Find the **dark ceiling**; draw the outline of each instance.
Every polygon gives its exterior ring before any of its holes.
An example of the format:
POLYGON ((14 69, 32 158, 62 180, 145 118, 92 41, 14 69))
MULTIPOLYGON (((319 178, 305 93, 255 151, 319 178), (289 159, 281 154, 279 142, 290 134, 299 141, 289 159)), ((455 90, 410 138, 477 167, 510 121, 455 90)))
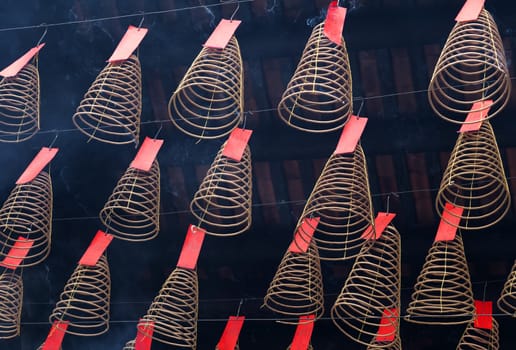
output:
MULTIPOLYGON (((339 134, 311 135, 288 128, 279 119, 274 110, 296 65, 312 26, 323 20, 328 0, 256 0, 242 4, 236 18, 244 20, 237 33, 245 65, 245 106, 248 128, 255 130, 250 143, 253 160, 253 224, 251 230, 235 238, 206 238, 198 265, 200 290, 199 350, 214 349, 228 316, 235 313, 241 298, 245 298, 241 313, 254 320, 245 323, 240 340, 241 349, 286 349, 295 329, 269 320, 275 316, 259 306, 290 239, 297 220, 326 159, 334 149, 339 134)), ((434 207, 435 191, 456 138, 456 126, 445 123, 432 114, 425 95, 429 77, 463 0, 350 0, 344 33, 351 62, 356 113, 362 100, 366 100, 361 114, 370 118, 361 142, 366 152, 375 210, 384 210, 387 197, 391 192, 390 209, 398 214, 395 223, 402 236, 402 313, 407 305, 411 289, 432 242, 438 222, 434 207)), ((161 231, 157 238, 147 243, 112 242, 108 254, 112 276, 112 307, 110 332, 96 338, 65 337, 63 350, 118 349, 135 335, 136 320, 142 316, 175 264, 191 217, 187 206, 222 142, 216 141, 199 142, 183 135, 168 122, 166 102, 221 15, 228 18, 236 5, 200 7, 217 1, 145 0, 59 1, 5 0, 0 3, 0 68, 9 64, 37 42, 44 29, 6 30, 2 28, 63 22, 188 7, 194 9, 145 16, 144 26, 150 29, 138 51, 142 65, 144 97, 142 135, 153 135, 164 120, 161 136, 166 141, 159 155, 162 176, 161 231)), ((41 83, 41 133, 21 144, 0 144, 1 198, 5 200, 16 179, 39 149, 50 144, 59 129, 55 146, 61 149, 51 166, 54 190, 54 214, 51 256, 43 263, 23 271, 25 289, 21 336, 11 341, 0 340, 0 349, 34 350, 45 338, 49 328, 48 317, 76 263, 101 224, 97 215, 135 153, 135 148, 90 142, 74 128, 71 118, 85 91, 105 64, 129 23, 137 25, 141 16, 49 28, 39 60, 41 83)), ((476 298, 482 298, 485 286, 486 298, 496 300, 516 255, 515 207, 500 224, 484 231, 464 233, 465 247, 476 298)), ((464 327, 423 327, 401 322, 404 350, 455 349, 464 327)), ((498 139, 513 194, 516 183, 516 100, 514 96, 504 111, 492 121, 498 139)), ((497 22, 504 42, 511 75, 515 75, 511 49, 516 46, 516 5, 515 1, 488 0, 486 6, 497 22)), ((313 343, 315 350, 352 349, 363 348, 347 340, 326 317, 315 325, 313 343)), ((323 263, 326 303, 328 311, 352 266, 348 263, 323 263)), ((501 349, 515 349, 514 319, 501 316, 501 349)), ((154 342, 153 350, 166 348, 154 342)))

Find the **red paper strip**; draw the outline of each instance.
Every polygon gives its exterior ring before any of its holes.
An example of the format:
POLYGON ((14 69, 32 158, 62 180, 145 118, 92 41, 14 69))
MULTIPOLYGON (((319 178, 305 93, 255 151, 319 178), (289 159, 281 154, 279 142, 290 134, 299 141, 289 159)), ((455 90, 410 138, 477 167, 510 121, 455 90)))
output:
POLYGON ((485 0, 467 0, 458 14, 455 19, 458 22, 463 22, 477 20, 480 13, 484 6, 485 0))
POLYGON ((288 250, 293 253, 306 253, 314 233, 320 220, 320 217, 315 217, 313 218, 304 218, 301 224, 298 228, 294 236, 294 238, 289 247, 288 250))
POLYGON ((0 71, 0 76, 7 77, 13 77, 17 75, 30 61, 45 45, 45 43, 43 43, 31 49, 17 60, 7 67, 0 71))
POLYGON ((239 335, 243 325, 245 318, 244 316, 230 316, 228 320, 222 335, 216 347, 217 350, 234 350, 237 344, 239 335))
POLYGON ((146 28, 140 28, 130 25, 112 55, 108 60, 109 63, 120 61, 127 60, 137 48, 149 30, 146 28))
POLYGON ((489 110, 493 103, 493 100, 488 100, 484 101, 475 102, 472 107, 471 111, 466 118, 459 131, 461 133, 472 131, 478 131, 482 124, 483 119, 488 115, 489 110), (479 111, 475 111, 475 110, 483 109, 479 111))
POLYGON ((493 327, 492 305, 492 301, 482 302, 484 301, 475 300, 474 302, 476 310, 476 316, 474 320, 474 327, 477 328, 488 329, 492 329, 493 327))
POLYGON ((31 162, 26 169, 18 179, 15 184, 24 184, 29 182, 33 180, 43 169, 55 156, 59 149, 57 148, 49 148, 43 147, 33 160, 31 162))
POLYGON ((363 117, 351 116, 347 122, 344 127, 335 151, 334 150, 334 154, 341 154, 352 153, 354 152, 367 123, 368 119, 363 117))
POLYGON ((224 49, 240 24, 241 24, 241 20, 230 20, 222 19, 203 46, 209 48, 224 49))
POLYGON ((2 266, 14 270, 20 265, 27 255, 30 249, 33 245, 35 241, 24 238, 20 235, 9 251, 7 255, 1 263, 0 261, 0 266, 2 266))
POLYGON ((385 309, 382 315, 381 323, 377 332, 376 339, 377 342, 393 342, 397 334, 396 327, 397 322, 396 319, 398 316, 398 310, 395 308, 391 309, 385 309))
POLYGON ((390 223, 394 218, 397 215, 393 213, 378 212, 375 222, 374 229, 372 225, 371 225, 365 230, 361 237, 361 238, 366 239, 379 239, 385 229, 390 223))
POLYGON ((68 327, 68 321, 55 321, 52 326, 50 331, 42 347, 42 350, 60 350, 63 339, 66 331, 68 327))
POLYGON ((100 230, 98 230, 90 245, 85 252, 79 262, 80 265, 87 266, 95 266, 102 255, 113 239, 114 236, 106 233, 100 230))
POLYGON ((131 162, 130 167, 133 168, 145 171, 149 171, 164 141, 160 139, 153 139, 146 137, 143 143, 133 161, 131 162))
POLYGON ((205 230, 194 225, 190 225, 183 245, 177 265, 177 267, 188 269, 195 269, 204 238, 205 234, 205 230))
POLYGON ((250 138, 253 131, 244 129, 237 128, 232 131, 224 148, 222 154, 227 157, 233 159, 237 161, 241 161, 242 156, 250 138))
POLYGON ((338 1, 332 1, 329 5, 325 22, 324 27, 324 33, 329 40, 338 45, 342 45, 342 35, 347 9, 343 7, 338 7, 338 1))
POLYGON ((308 315, 306 316, 300 316, 299 320, 293 340, 291 344, 290 350, 307 350, 309 346, 312 333, 313 332, 315 315, 308 315))
POLYGON ((135 350, 151 350, 152 338, 154 327, 154 322, 150 321, 140 321, 137 326, 137 331, 138 329, 137 335, 135 341, 135 350))
POLYGON ((459 207, 456 207, 447 202, 443 211, 441 219, 436 236, 434 242, 441 241, 449 241, 454 240, 459 222, 460 222, 462 213, 463 213, 463 208, 459 207))

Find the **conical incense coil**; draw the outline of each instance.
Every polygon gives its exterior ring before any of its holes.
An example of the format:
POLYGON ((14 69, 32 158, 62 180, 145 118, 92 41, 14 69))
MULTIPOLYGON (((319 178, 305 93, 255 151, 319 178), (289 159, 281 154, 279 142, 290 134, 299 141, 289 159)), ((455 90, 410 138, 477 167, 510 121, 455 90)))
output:
POLYGON ((39 114, 40 108, 40 92, 38 68, 34 65, 30 63, 23 67, 17 75, 13 77, 5 77, 0 82, 0 142, 18 142, 26 140, 30 138, 40 130, 40 118, 39 114))
MULTIPOLYGON (((23 184, 16 185, 4 203, 0 210, 0 260, 4 259, 15 245, 20 236, 34 242, 25 258, 17 266, 24 267, 36 265, 45 259, 50 252, 51 240, 52 204, 53 199, 51 177, 47 172, 42 171, 30 182, 23 184)), ((16 257, 17 249, 13 249, 14 255, 11 257, 16 257)))
POLYGON ((464 332, 461 338, 457 347, 457 350, 467 350, 471 349, 482 350, 499 350, 499 328, 498 323, 493 317, 492 322, 492 329, 475 328, 473 321, 469 323, 464 332))
POLYGON ((407 309, 406 321, 423 324, 435 324, 446 325, 467 323, 472 320, 475 310, 468 266, 466 260, 462 238, 458 233, 453 241, 440 241, 434 242, 428 253, 426 260, 416 282, 412 298, 407 309))
POLYGON ((82 336, 93 336, 105 333, 109 328, 109 321, 111 284, 109 266, 106 256, 102 255, 95 266, 90 266, 78 265, 66 284, 58 302, 49 318, 49 322, 60 321, 69 321, 66 333, 82 336))
POLYGON ((190 205, 191 212, 199 221, 199 226, 206 230, 206 234, 217 236, 235 236, 245 231, 251 226, 252 184, 252 175, 251 152, 247 145, 240 163, 222 154, 227 142, 223 144, 194 197, 190 205))
POLYGON ((145 241, 155 238, 159 231, 160 184, 160 170, 158 161, 155 159, 149 172, 129 167, 119 181, 100 213, 100 218, 111 234, 117 238, 129 241, 145 241))
POLYGON ((142 106, 141 68, 139 60, 134 54, 126 60, 121 62, 110 63, 101 71, 84 96, 73 118, 73 122, 81 132, 89 137, 88 142, 92 139, 111 144, 127 144, 132 143, 139 144, 140 118, 142 106))
POLYGON ((204 47, 191 65, 176 90, 170 98, 168 109, 170 118, 174 125, 187 135, 200 139, 214 139, 226 136, 240 123, 243 113, 243 68, 239 45, 234 35, 224 49, 219 49, 204 47))
POLYGON ((392 342, 381 342, 374 340, 369 345, 366 350, 381 350, 379 349, 386 350, 402 350, 402 344, 400 336, 399 337, 399 333, 392 342))
POLYGON ((6 271, 0 275, 0 339, 7 339, 17 337, 20 333, 20 324, 23 296, 23 284, 22 277, 18 274, 14 272, 10 272, 6 271))
POLYGON ((497 302, 498 308, 506 314, 516 317, 516 259, 515 261, 512 270, 507 280, 504 285, 501 295, 497 302))
POLYGON ((351 73, 347 50, 343 38, 340 45, 336 45, 324 35, 324 22, 314 28, 305 48, 297 68, 286 89, 278 106, 278 113, 281 119, 290 126, 300 130, 316 133, 335 131, 342 128, 352 111, 352 82, 351 73))
MULTIPOLYGON (((322 260, 344 260, 353 258, 359 253, 361 248, 366 242, 361 236, 365 230, 374 222, 365 156, 361 146, 357 145, 356 149, 353 153, 332 155, 327 162, 306 204, 301 218, 310 217, 321 217, 312 239, 317 243, 318 251, 322 260)), ((298 230, 301 238, 305 241, 309 239, 302 230, 298 230)), ((299 220, 298 227, 302 224, 302 219, 299 220)))
POLYGON ((309 245, 306 253, 295 253, 287 250, 267 291, 264 301, 264 306, 277 313, 297 319, 294 321, 278 321, 283 323, 298 324, 297 318, 303 315, 314 314, 316 319, 320 318, 324 312, 323 287, 321 268, 316 245, 312 240, 309 245))
MULTIPOLYGON (((483 100, 493 100, 493 104, 490 109, 487 119, 495 116, 504 108, 510 97, 511 83, 503 44, 495 22, 487 10, 483 9, 477 20, 456 23, 450 34, 440 55, 430 82, 428 92, 429 103, 438 116, 453 123, 463 123, 473 104, 483 100)), ((482 107, 476 111, 486 110, 488 107, 482 107)))
POLYGON ((174 346, 187 348, 196 349, 197 339, 198 297, 198 277, 196 271, 177 267, 169 276, 151 305, 147 313, 141 320, 142 323, 149 322, 154 322, 153 329, 152 338, 157 341, 174 346))
MULTIPOLYGON (((456 207, 464 208, 459 224, 446 221, 451 225, 470 230, 481 229, 491 226, 500 221, 508 211, 510 207, 511 197, 501 158, 492 127, 488 121, 483 121, 480 130, 461 133, 452 152, 446 169, 442 179, 439 191, 436 197, 436 208, 438 213, 442 214, 446 204, 449 203, 456 207)), ((457 214, 449 213, 456 218, 457 214)))

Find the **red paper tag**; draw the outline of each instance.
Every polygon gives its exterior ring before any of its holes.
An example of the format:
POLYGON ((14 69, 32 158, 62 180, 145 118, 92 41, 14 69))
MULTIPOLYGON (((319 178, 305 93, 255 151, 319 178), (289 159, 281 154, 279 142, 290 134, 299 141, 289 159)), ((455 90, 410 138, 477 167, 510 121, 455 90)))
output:
POLYGON ((320 217, 315 217, 313 218, 304 218, 301 224, 298 228, 294 236, 294 238, 289 247, 288 250, 293 253, 306 253, 314 233, 320 220, 320 217))
POLYGON ((461 127, 459 131, 461 133, 472 131, 478 131, 482 125, 482 121, 487 117, 489 110, 493 103, 493 100, 487 100, 485 101, 475 102, 472 107, 470 112, 461 127))
POLYGON ((485 0, 467 0, 464 5, 455 19, 457 22, 461 22, 472 21, 477 20, 480 13, 484 6, 485 0))
POLYGON ((240 24, 241 24, 241 20, 230 20, 222 19, 218 25, 204 44, 204 47, 211 48, 220 49, 224 49, 240 24))
POLYGON ((197 262, 204 238, 205 234, 205 230, 194 225, 190 225, 183 245, 177 265, 179 267, 192 270, 196 268, 197 262))
POLYGON ((87 266, 95 266, 102 255, 113 239, 114 236, 106 233, 100 230, 98 230, 95 236, 90 245, 83 255, 79 262, 80 265, 87 266))
POLYGON ((441 219, 436 236, 434 242, 441 241, 451 241, 455 239, 457 228, 460 222, 463 211, 463 208, 459 207, 456 207, 447 202, 443 211, 441 219))
POLYGON ((385 309, 382 315, 381 323, 377 332, 376 339, 377 342, 391 342, 395 340, 396 334, 396 328, 398 313, 397 308, 391 309, 385 309))
POLYGON ((354 152, 367 123, 368 119, 363 117, 351 116, 347 122, 344 127, 335 151, 334 150, 334 154, 341 154, 352 153, 354 152))
POLYGON ((245 318, 244 316, 230 316, 228 320, 222 335, 216 347, 217 350, 234 350, 237 344, 238 338, 244 322, 245 318))
POLYGON ((474 327, 477 328, 488 329, 492 329, 493 327, 492 304, 491 300, 486 302, 475 300, 474 302, 476 310, 476 316, 474 320, 474 327))
POLYGON ((137 330, 138 330, 135 342, 135 350, 151 350, 152 338, 154 327, 154 322, 150 321, 140 321, 137 326, 137 330))
POLYGON ((112 55, 108 60, 109 63, 120 61, 127 60, 137 48, 149 30, 146 28, 140 28, 130 25, 112 55))
POLYGON ((9 251, 9 252, 2 262, 0 262, 0 266, 14 270, 18 267, 27 255, 30 249, 33 245, 35 241, 24 238, 20 235, 9 251))
POLYGON ((145 171, 149 171, 164 141, 160 139, 153 139, 146 137, 143 143, 133 161, 131 162, 130 167, 133 168, 145 171))
POLYGON ((309 346, 312 333, 313 332, 315 315, 311 314, 313 315, 300 316, 299 320, 293 340, 291 344, 290 350, 307 350, 309 346))
POLYGON ((375 220, 375 226, 370 225, 364 232, 360 238, 367 239, 379 239, 385 229, 390 223, 397 214, 391 213, 379 212, 375 220))
POLYGON ((324 27, 324 33, 329 40, 338 45, 342 45, 342 35, 347 9, 343 7, 338 7, 338 1, 332 1, 329 5, 325 22, 324 27))
POLYGON ((43 43, 31 49, 17 60, 7 67, 0 71, 0 76, 7 77, 13 77, 17 75, 30 61, 45 45, 45 43, 43 43))
POLYGON ((60 350, 63 339, 66 331, 68 327, 68 321, 54 321, 54 322, 44 344, 43 345, 42 350, 60 350))
POLYGON ((43 147, 40 151, 28 166, 16 182, 16 184, 24 184, 32 181, 55 156, 59 149, 57 148, 49 148, 43 147))
POLYGON ((222 154, 227 157, 233 159, 237 161, 241 161, 245 148, 247 145, 252 133, 252 130, 249 130, 237 128, 232 131, 224 148, 222 154))

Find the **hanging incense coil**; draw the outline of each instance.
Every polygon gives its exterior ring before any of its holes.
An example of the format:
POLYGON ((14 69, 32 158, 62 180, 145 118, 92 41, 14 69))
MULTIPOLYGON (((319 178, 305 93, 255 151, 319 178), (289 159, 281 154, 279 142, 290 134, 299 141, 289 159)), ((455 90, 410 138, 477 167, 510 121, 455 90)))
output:
POLYGON ((288 85, 277 108, 280 118, 290 126, 303 131, 316 133, 329 132, 341 129, 352 112, 352 79, 348 55, 344 40, 338 45, 329 40, 324 33, 324 22, 314 28, 304 50, 300 61, 295 72, 288 85))
POLYGON ((316 244, 312 240, 309 245, 306 253, 294 253, 288 250, 285 254, 267 291, 264 301, 264 305, 272 311, 290 318, 296 318, 296 321, 285 321, 281 320, 277 322, 291 324, 298 324, 298 317, 304 315, 315 314, 315 321, 322 316, 324 312, 323 287, 321 269, 316 244))
POLYGON ((222 154, 227 141, 222 146, 190 204, 191 213, 199 220, 199 226, 206 230, 206 234, 217 236, 235 236, 247 230, 251 226, 252 184, 252 175, 251 152, 247 145, 240 163, 222 154))
MULTIPOLYGON (((505 106, 510 99, 511 82, 506 58, 502 40, 495 22, 489 12, 483 9, 477 20, 465 22, 457 22, 449 35, 435 68, 429 85, 428 94, 429 103, 438 116, 450 122, 462 124, 474 103, 484 100, 492 100, 493 104, 490 109, 487 119, 497 115, 505 106)), ((477 111, 487 110, 487 107, 480 107, 477 111)))
MULTIPOLYGON (((488 121, 484 121, 478 131, 460 133, 456 144, 452 152, 441 182, 440 188, 436 198, 436 210, 441 216, 447 202, 464 209, 458 225, 446 220, 449 224, 463 229, 474 230, 483 229, 493 225, 500 221, 510 209, 511 197, 500 154, 492 127, 488 121)), ((458 214, 448 213, 454 217, 458 214)))
POLYGON ((471 349, 484 350, 499 350, 499 326, 497 321, 493 317, 492 322, 492 329, 475 328, 473 321, 469 323, 464 332, 461 338, 457 347, 457 350, 467 350, 471 349))
POLYGON ((16 337, 20 334, 20 325, 23 296, 23 284, 22 277, 14 272, 6 271, 0 275, 0 339, 8 339, 16 337))
POLYGON ((421 324, 434 324, 445 325, 462 324, 471 321, 475 313, 475 309, 469 272, 462 239, 458 233, 453 241, 440 241, 434 242, 427 255, 425 262, 416 282, 412 298, 407 309, 406 321, 421 324))
POLYGON ((361 248, 367 241, 361 237, 363 233, 374 221, 365 155, 359 144, 352 154, 344 154, 332 155, 327 162, 306 204, 298 224, 298 230, 302 239, 306 241, 311 239, 300 227, 305 217, 321 217, 313 235, 313 239, 317 243, 318 251, 322 260, 345 260, 353 258, 359 253, 361 248))
MULTIPOLYGON (((362 246, 361 252, 356 259, 349 275, 331 311, 331 317, 334 323, 340 331, 353 340, 364 345, 369 345, 375 338, 380 327, 392 328, 395 333, 399 327, 399 317, 390 317, 391 323, 382 324, 382 316, 385 310, 395 309, 399 310, 400 302, 401 272, 401 237, 393 225, 389 225, 378 239, 370 239, 367 245, 362 246)), ((391 344, 380 344, 376 347, 386 347, 391 344)))
POLYGON ((39 74, 38 69, 34 64, 30 63, 24 66, 16 76, 12 77, 4 77, 0 82, 0 142, 20 142, 29 139, 39 131, 40 127, 40 97, 39 74))
POLYGON ((93 139, 110 144, 126 144, 133 143, 137 145, 139 141, 142 89, 140 63, 137 56, 133 55, 121 62, 108 63, 106 67, 101 71, 84 96, 73 117, 74 124, 81 132, 89 137, 88 141, 93 139))
POLYGON ((500 297, 497 302, 498 307, 502 312, 516 318, 516 259, 506 282, 505 283, 500 297))
POLYGON ((168 107, 169 117, 175 126, 185 134, 200 139, 214 139, 226 136, 240 123, 243 115, 243 65, 239 45, 234 35, 224 49, 217 49, 204 47, 191 65, 176 90, 170 98, 168 107))
POLYGON ((160 184, 160 170, 158 161, 155 159, 149 171, 145 171, 130 167, 126 171, 117 184, 113 192, 107 201, 100 213, 100 218, 111 234, 120 239, 136 242, 149 240, 155 238, 159 231, 160 184))
MULTIPOLYGON (((22 267, 26 267, 36 265, 46 258, 50 252, 51 240, 52 204, 53 199, 51 177, 47 172, 42 171, 30 182, 23 184, 16 185, 0 209, 0 260, 2 260, 11 252, 11 257, 16 258, 19 251, 15 248, 11 251, 20 237, 33 241, 33 244, 26 256, 17 266, 22 267)), ((20 258, 24 257, 20 253, 20 258)))
POLYGON ((69 321, 66 333, 82 336, 94 336, 102 334, 108 331, 109 327, 109 322, 111 282, 108 262, 106 256, 102 255, 95 266, 88 266, 78 265, 66 284, 58 302, 49 318, 49 322, 60 321, 69 321))
POLYGON ((372 340, 374 341, 370 343, 366 350, 381 350, 379 349, 386 350, 402 350, 402 343, 399 334, 397 334, 395 338, 392 342, 387 342, 372 340))
MULTIPOLYGON (((141 320, 142 323, 149 322, 154 322, 154 326, 153 333, 147 335, 157 341, 174 346, 196 349, 197 339, 198 299, 198 277, 196 271, 177 267, 169 276, 151 305, 147 313, 141 320)), ((138 332, 143 332, 140 328, 138 332)))

